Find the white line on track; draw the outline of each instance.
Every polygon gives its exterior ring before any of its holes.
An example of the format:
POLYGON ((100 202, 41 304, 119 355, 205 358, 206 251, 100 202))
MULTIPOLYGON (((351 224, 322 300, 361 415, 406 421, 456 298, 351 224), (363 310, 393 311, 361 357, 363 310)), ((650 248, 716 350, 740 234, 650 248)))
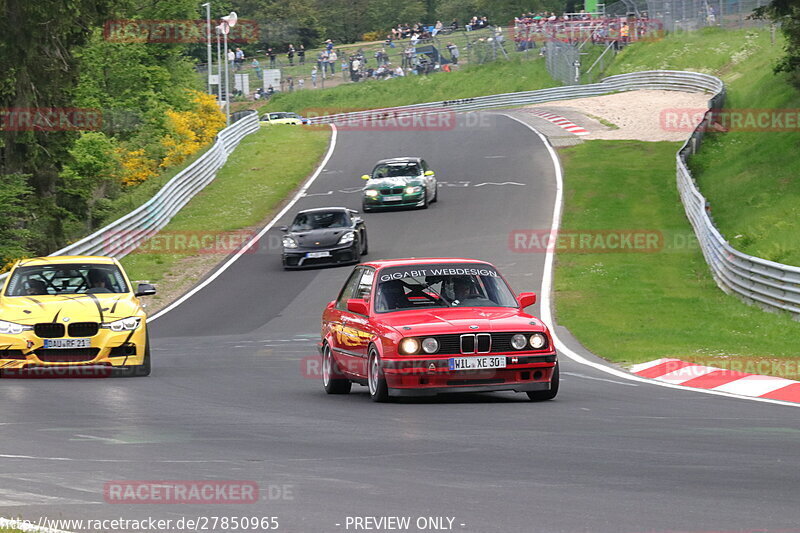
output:
MULTIPOLYGON (((559 352, 575 362, 627 380, 641 382, 663 387, 746 400, 800 408, 800 404, 762 398, 749 397, 720 391, 695 388, 667 383, 640 377, 610 366, 587 359, 574 351, 564 344, 557 335, 554 327, 551 304, 554 257, 554 250, 550 247, 546 253, 541 289, 541 320, 550 326, 552 336, 559 352)), ((559 160, 555 150, 547 138, 531 125, 513 116, 503 113, 498 113, 517 122, 533 131, 542 141, 547 149, 553 163, 556 179, 556 195, 551 230, 552 235, 559 230, 563 204, 563 175, 559 160)))
POLYGON ((27 532, 46 533, 70 533, 65 531, 47 527, 39 526, 30 522, 20 520, 8 519, 0 517, 0 529, 16 529, 27 532))
POLYGON ((316 170, 281 211, 257 234, 253 237, 239 250, 211 275, 206 279, 181 297, 151 317, 148 317, 147 322, 150 323, 177 307, 216 279, 265 235, 267 231, 273 227, 304 195, 317 178, 322 172, 335 150, 337 137, 337 130, 335 125, 331 124, 332 134, 328 150, 324 158, 316 170))

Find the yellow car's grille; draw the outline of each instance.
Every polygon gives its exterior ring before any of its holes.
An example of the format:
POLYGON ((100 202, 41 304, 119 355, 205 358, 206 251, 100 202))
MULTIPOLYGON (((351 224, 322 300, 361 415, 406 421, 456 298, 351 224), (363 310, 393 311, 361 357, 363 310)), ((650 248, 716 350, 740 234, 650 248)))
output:
POLYGON ((74 337, 90 337, 96 335, 99 329, 99 324, 96 322, 78 322, 69 324, 68 328, 69 336, 74 337))
POLYGON ((95 322, 76 322, 68 325, 67 329, 63 324, 57 323, 39 323, 34 326, 34 333, 41 338, 62 338, 68 332, 70 337, 91 337, 97 334, 99 329, 99 323, 95 322))
POLYGON ((55 323, 39 323, 34 326, 34 333, 41 338, 59 338, 65 336, 65 328, 63 324, 55 323))

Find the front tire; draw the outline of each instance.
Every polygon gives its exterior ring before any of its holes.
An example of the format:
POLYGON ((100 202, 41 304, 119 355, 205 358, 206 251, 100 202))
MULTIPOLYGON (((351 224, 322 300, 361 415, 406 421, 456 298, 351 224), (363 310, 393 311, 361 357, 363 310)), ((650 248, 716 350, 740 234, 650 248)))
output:
POLYGON ((382 403, 387 402, 389 398, 388 393, 388 387, 380 363, 380 357, 375 347, 370 347, 368 363, 368 386, 371 399, 375 402, 382 403))
POLYGON ((328 394, 348 394, 351 389, 352 383, 340 373, 333 358, 330 346, 326 343, 323 349, 323 362, 322 369, 324 390, 328 394))
POLYGON ((149 332, 146 333, 145 350, 143 361, 141 365, 136 365, 120 367, 112 367, 111 374, 112 377, 122 377, 126 378, 131 377, 145 377, 150 375, 151 371, 150 343, 149 338, 149 332))
POLYGON ((423 192, 423 200, 424 198, 422 205, 418 208, 423 209, 427 209, 429 205, 429 203, 427 194, 427 190, 426 188, 423 192))
POLYGON ((546 401, 555 398, 558 393, 559 387, 559 365, 556 363, 551 380, 551 386, 550 390, 544 391, 534 391, 526 393, 531 401, 546 401))
POLYGON ((432 201, 431 199, 431 203, 436 203, 438 200, 438 182, 434 187, 434 195, 432 201))
POLYGON ((361 255, 367 255, 368 253, 368 245, 367 234, 365 230, 362 234, 362 244, 361 255))
POLYGON ((142 365, 135 367, 135 375, 139 377, 145 377, 151 375, 151 362, 150 349, 149 332, 147 332, 146 335, 145 353, 142 365))

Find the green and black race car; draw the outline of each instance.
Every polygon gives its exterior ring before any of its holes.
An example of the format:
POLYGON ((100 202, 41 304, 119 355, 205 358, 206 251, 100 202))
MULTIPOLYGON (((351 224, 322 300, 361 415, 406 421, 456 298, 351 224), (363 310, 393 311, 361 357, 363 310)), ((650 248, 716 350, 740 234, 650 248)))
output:
POLYGON ((380 208, 401 207, 412 207, 427 208, 429 203, 437 202, 437 181, 434 173, 429 167, 426 161, 418 157, 401 157, 378 161, 371 174, 361 176, 367 183, 363 190, 362 206, 364 212, 380 208))

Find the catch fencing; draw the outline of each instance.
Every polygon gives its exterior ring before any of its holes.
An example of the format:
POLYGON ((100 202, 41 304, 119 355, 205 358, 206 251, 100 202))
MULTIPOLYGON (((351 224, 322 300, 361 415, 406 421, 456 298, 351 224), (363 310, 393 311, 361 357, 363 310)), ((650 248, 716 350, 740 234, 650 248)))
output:
MULTIPOLYGON (((202 155, 171 179, 146 203, 122 217, 86 237, 50 255, 102 255, 122 258, 143 242, 154 235, 168 223, 179 210, 216 177, 216 173, 225 163, 228 157, 245 136, 258 130, 260 121, 254 111, 219 132, 213 145, 202 155)), ((7 274, 0 276, 1 281, 7 274)))
POLYGON ((720 79, 707 74, 677 71, 646 71, 607 77, 598 83, 568 86, 532 91, 486 96, 316 117, 309 119, 316 124, 344 124, 383 121, 454 111, 462 112, 505 108, 634 90, 668 90, 710 93, 709 111, 677 154, 677 184, 687 216, 696 234, 703 253, 718 286, 726 292, 771 310, 790 312, 795 318, 800 318, 800 268, 770 261, 745 254, 733 248, 714 225, 707 208, 709 204, 700 191, 687 165, 687 158, 698 150, 712 117, 712 110, 721 108, 725 98, 725 87, 720 79))

